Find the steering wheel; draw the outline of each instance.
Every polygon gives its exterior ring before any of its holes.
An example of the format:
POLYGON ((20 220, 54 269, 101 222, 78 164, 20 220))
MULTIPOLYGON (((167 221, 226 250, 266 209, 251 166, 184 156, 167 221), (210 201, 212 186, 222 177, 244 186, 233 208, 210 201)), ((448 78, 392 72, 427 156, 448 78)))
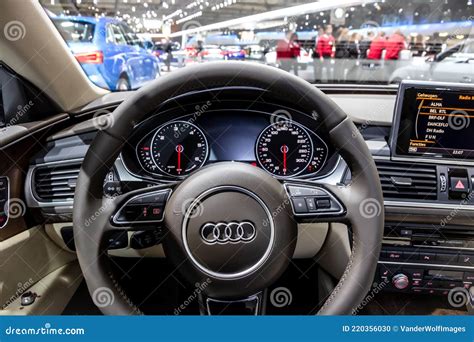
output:
POLYGON ((379 177, 372 157, 362 137, 353 123, 337 105, 317 88, 297 77, 278 69, 254 63, 214 62, 184 68, 142 87, 120 105, 113 113, 112 124, 98 132, 84 159, 76 186, 73 215, 74 235, 78 259, 90 293, 104 314, 120 315, 141 314, 114 277, 108 262, 106 238, 110 232, 138 229, 120 218, 130 201, 149 201, 163 212, 157 221, 139 229, 152 229, 163 223, 167 233, 163 243, 166 256, 191 284, 207 283, 201 289, 205 299, 233 301, 248 298, 271 286, 286 269, 295 249, 297 234, 297 221, 314 222, 340 222, 352 227, 352 248, 349 262, 339 282, 317 313, 327 315, 351 314, 364 298, 372 283, 380 251, 384 224, 383 199, 379 177), (235 162, 216 163, 191 173, 184 181, 135 191, 112 198, 103 196, 103 182, 136 124, 166 100, 189 92, 233 86, 260 88, 275 98, 293 99, 308 113, 316 112, 328 133, 330 142, 347 163, 353 176, 349 185, 330 185, 293 181, 289 184, 283 184, 266 172, 253 166, 235 162), (325 207, 312 213, 298 213, 297 204, 306 193, 326 200, 325 207))

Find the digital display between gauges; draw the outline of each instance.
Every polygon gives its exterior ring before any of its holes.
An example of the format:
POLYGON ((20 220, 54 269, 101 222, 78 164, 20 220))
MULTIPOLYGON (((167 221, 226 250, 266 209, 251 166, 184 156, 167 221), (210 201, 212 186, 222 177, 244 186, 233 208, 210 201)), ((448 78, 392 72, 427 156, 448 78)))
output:
POLYGON ((306 169, 311 163, 313 156, 313 144, 308 132, 301 126, 293 122, 285 121, 286 122, 276 123, 269 126, 262 131, 256 143, 256 152, 257 160, 261 167, 270 173, 277 176, 286 177, 297 175, 306 169))
POLYGON ((141 148, 140 153, 145 155, 141 159, 149 157, 158 170, 165 174, 172 176, 180 176, 185 175, 201 167, 206 161, 208 154, 208 144, 205 135, 198 127, 191 123, 184 121, 174 121, 159 128, 154 135, 150 144, 149 151, 146 151, 146 146, 141 148))

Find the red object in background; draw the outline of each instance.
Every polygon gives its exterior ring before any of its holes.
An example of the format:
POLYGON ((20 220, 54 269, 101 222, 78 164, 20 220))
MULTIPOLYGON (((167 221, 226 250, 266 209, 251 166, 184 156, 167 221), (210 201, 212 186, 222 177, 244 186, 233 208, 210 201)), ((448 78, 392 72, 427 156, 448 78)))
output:
POLYGON ((291 54, 293 58, 296 58, 300 56, 301 49, 300 46, 297 42, 293 42, 290 44, 291 54))
POLYGON ((185 52, 186 50, 186 55, 190 57, 198 56, 197 55, 197 50, 193 47, 186 47, 185 52))
POLYGON ((328 36, 327 34, 322 34, 318 39, 316 48, 318 56, 323 57, 333 57, 333 48, 335 43, 335 39, 332 35, 328 36))
POLYGON ((369 59, 381 59, 383 50, 385 49, 386 43, 386 39, 383 37, 377 37, 372 40, 372 41, 370 45, 369 51, 367 55, 368 60, 369 59))
POLYGON ((386 43, 386 49, 385 59, 388 60, 397 60, 399 57, 400 51, 406 48, 406 44, 405 39, 404 37, 400 35, 395 33, 389 37, 386 43))
POLYGON ((102 64, 104 60, 103 52, 101 51, 93 51, 95 52, 78 53, 74 54, 74 56, 78 61, 79 63, 84 64, 102 64))
POLYGON ((276 55, 277 59, 288 59, 292 58, 292 53, 291 48, 290 41, 286 39, 278 41, 276 48, 276 55))

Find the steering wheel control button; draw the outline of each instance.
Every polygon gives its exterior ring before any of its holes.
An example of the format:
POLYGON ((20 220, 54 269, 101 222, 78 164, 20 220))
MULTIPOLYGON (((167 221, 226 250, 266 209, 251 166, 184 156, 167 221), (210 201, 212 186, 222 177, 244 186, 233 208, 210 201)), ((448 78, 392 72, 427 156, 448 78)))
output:
POLYGON ((333 195, 323 188, 285 184, 285 188, 291 200, 293 212, 295 216, 336 216, 342 214, 344 210, 341 204, 333 195))
POLYGON ((303 187, 288 185, 287 188, 289 195, 293 197, 306 196, 325 196, 326 192, 317 188, 303 187))
MULTIPOLYGON (((305 198, 293 198, 292 201, 294 209, 296 213, 309 213, 305 198)), ((314 204, 314 199, 313 202, 314 204)))
POLYGON ((141 231, 133 233, 130 239, 130 247, 134 249, 141 249, 148 248, 160 244, 163 238, 163 229, 159 228, 154 230, 141 231))
POLYGON ((128 245, 128 234, 125 232, 119 232, 117 233, 112 233, 110 237, 106 240, 107 245, 107 249, 122 249, 127 247, 128 245))
POLYGON ((318 210, 317 209, 316 204, 314 200, 314 198, 305 198, 307 207, 309 212, 314 211, 318 210))
POLYGON ((169 195, 170 190, 166 190, 166 191, 150 193, 151 194, 146 194, 138 196, 135 197, 130 200, 129 204, 164 204, 167 199, 169 195))
POLYGON ((331 202, 329 198, 323 198, 321 199, 317 199, 316 203, 318 208, 324 209, 328 209, 331 208, 331 202))
POLYGON ((144 194, 137 195, 128 200, 113 217, 113 223, 118 224, 137 224, 161 222, 164 217, 165 204, 171 193, 171 190, 167 189, 144 194))

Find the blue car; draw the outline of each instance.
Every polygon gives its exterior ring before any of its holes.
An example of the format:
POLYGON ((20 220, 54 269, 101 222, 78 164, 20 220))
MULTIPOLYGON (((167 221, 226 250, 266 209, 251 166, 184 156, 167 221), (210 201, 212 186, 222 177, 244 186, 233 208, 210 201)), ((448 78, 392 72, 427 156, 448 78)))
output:
POLYGON ((103 17, 98 18, 77 16, 51 18, 88 76, 98 86, 115 91, 122 91, 136 89, 159 76, 160 72, 159 61, 155 56, 146 51, 144 43, 138 37, 126 24, 113 18, 103 17))

